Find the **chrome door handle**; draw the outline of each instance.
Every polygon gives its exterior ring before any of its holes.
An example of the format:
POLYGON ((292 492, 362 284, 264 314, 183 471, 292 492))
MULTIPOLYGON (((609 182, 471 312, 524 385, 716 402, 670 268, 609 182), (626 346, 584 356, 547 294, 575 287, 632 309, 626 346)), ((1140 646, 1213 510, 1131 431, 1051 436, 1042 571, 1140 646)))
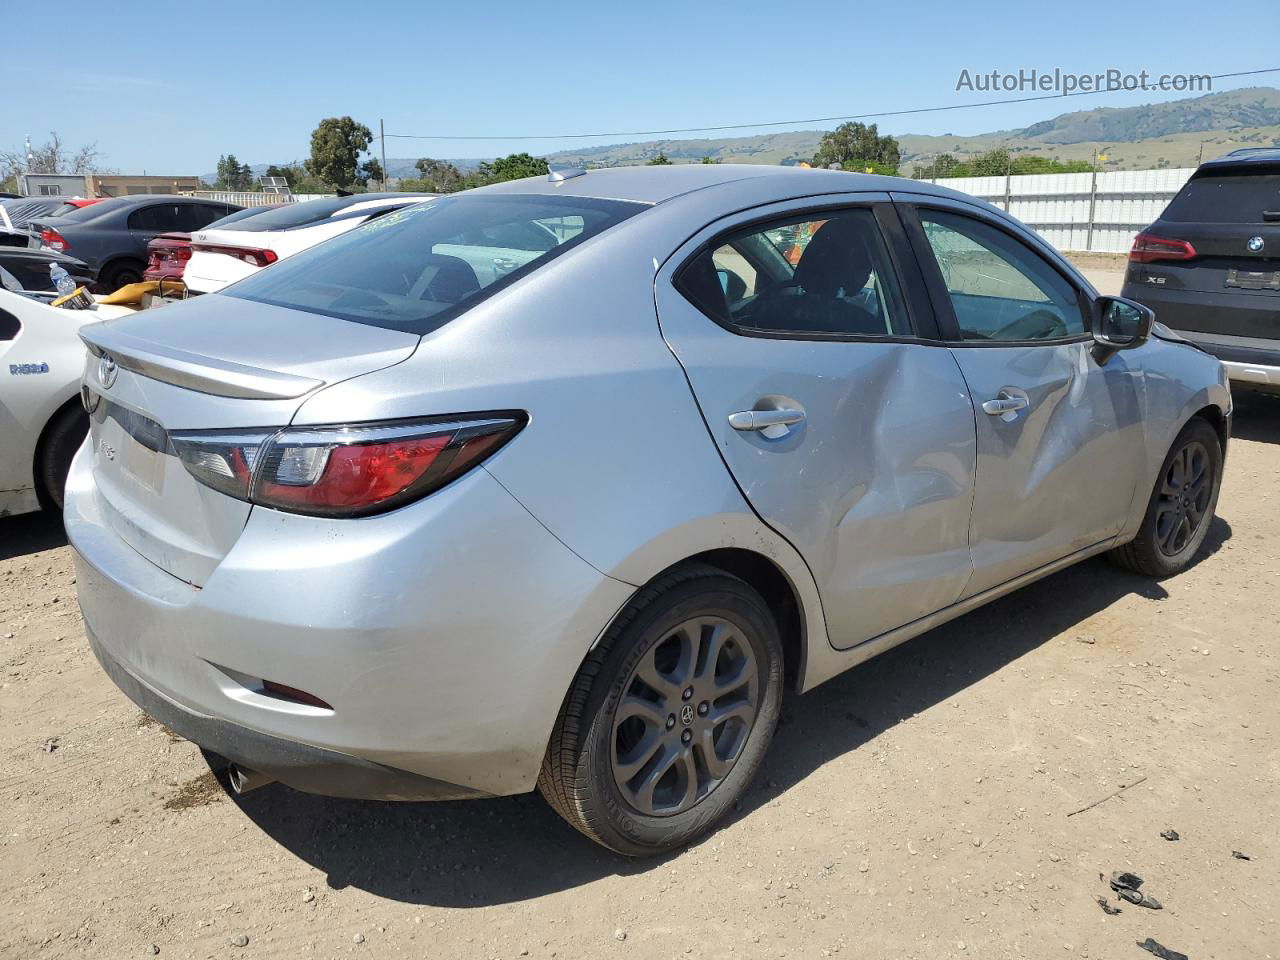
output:
POLYGON ((737 412, 729 415, 728 422, 733 429, 740 431, 759 431, 770 440, 786 435, 789 426, 806 420, 804 411, 793 409, 773 409, 771 410, 753 410, 737 412))
POLYGON ((986 414, 994 416, 1003 416, 1013 414, 1026 408, 1031 404, 1027 397, 1014 395, 1008 391, 1002 390, 996 399, 989 400, 982 403, 982 409, 986 414))

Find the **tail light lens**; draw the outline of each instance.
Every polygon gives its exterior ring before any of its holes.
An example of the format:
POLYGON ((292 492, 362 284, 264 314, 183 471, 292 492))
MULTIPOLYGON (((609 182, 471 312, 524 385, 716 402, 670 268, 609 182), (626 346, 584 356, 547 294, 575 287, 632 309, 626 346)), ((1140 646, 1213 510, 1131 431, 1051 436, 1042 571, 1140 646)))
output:
POLYGON ((192 244, 193 249, 202 252, 215 253, 230 256, 257 267, 264 267, 279 260, 278 254, 274 250, 263 248, 255 248, 205 244, 192 244))
POLYGON ((1184 240, 1166 238, 1146 233, 1140 233, 1135 238, 1129 256, 1129 261, 1137 263, 1149 263, 1157 261, 1183 261, 1195 258, 1197 253, 1192 244, 1184 240))
POLYGON ((70 244, 65 239, 58 231, 52 228, 43 228, 40 237, 41 245, 57 252, 64 252, 70 248, 70 244))
POLYGON ((499 413, 456 418, 337 425, 258 432, 196 431, 171 434, 172 445, 189 472, 200 482, 239 499, 289 512, 328 517, 353 517, 385 512, 421 498, 453 481, 503 446, 526 424, 524 414, 499 413))

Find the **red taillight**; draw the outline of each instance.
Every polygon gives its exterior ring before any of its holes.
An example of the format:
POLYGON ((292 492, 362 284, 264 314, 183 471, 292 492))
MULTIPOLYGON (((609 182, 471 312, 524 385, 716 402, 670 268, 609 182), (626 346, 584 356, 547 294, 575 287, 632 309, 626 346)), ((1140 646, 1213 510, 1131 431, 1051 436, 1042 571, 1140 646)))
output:
POLYGON ((1148 263, 1167 260, 1183 261, 1195 258, 1197 253, 1192 245, 1185 240, 1165 238, 1146 233, 1140 233, 1135 238, 1129 256, 1129 262, 1148 263))
MULTIPOLYGON (((227 255, 258 267, 264 267, 276 262, 279 258, 276 252, 270 249, 206 244, 193 244, 192 248, 197 251, 227 255)), ((191 256, 188 252, 187 259, 191 256)))
POLYGON ((382 503, 401 494, 429 471, 452 439, 448 434, 335 447, 284 447, 278 456, 267 459, 269 468, 256 490, 254 498, 266 504, 288 509, 330 513, 354 508, 361 509, 382 503), (272 474, 287 474, 284 482, 273 482, 266 477, 272 474))
POLYGON ((237 498, 289 512, 336 517, 360 516, 391 510, 426 495, 453 481, 506 443, 526 422, 523 414, 500 413, 456 418, 291 428, 278 432, 184 432, 171 435, 175 450, 190 473, 205 484, 237 498))
POLYGON ((57 252, 64 252, 70 248, 69 244, 61 234, 56 229, 50 228, 43 228, 40 235, 41 245, 57 252))

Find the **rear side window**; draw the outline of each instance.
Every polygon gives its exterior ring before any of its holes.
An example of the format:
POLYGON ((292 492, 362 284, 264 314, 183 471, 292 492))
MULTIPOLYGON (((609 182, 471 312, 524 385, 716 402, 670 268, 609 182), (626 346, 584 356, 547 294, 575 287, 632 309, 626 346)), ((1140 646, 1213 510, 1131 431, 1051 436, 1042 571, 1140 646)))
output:
POLYGON ((149 232, 160 232, 184 229, 182 225, 183 221, 181 214, 187 205, 177 205, 171 204, 156 204, 135 210, 128 218, 128 229, 149 232))
POLYGON ((1185 184, 1166 209, 1160 219, 1175 222, 1244 223, 1255 224, 1271 220, 1280 220, 1280 174, 1233 174, 1225 172, 1194 178, 1185 184))
POLYGON ((858 208, 777 221, 732 232, 714 240, 681 270, 675 284, 688 299, 722 325, 743 334, 867 336, 912 335, 888 251, 872 211, 858 208))
POLYGON ((529 195, 458 195, 410 205, 377 218, 342 235, 272 265, 223 290, 227 295, 419 334, 434 330, 506 285, 544 265, 560 253, 647 208, 645 204, 588 198, 529 195))

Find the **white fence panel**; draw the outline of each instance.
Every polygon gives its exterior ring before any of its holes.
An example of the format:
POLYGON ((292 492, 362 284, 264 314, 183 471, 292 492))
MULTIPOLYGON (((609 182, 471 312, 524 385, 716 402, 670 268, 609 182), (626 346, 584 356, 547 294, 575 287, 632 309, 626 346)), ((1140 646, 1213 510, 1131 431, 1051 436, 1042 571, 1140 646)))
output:
POLYGON ((235 204, 243 207, 264 206, 284 203, 301 202, 306 200, 332 198, 336 194, 293 194, 287 195, 249 191, 210 191, 185 191, 183 195, 235 204))
POLYGON ((1061 250, 1123 253, 1129 250, 1134 235, 1158 217, 1195 168, 1168 168, 1151 170, 935 179, 931 182, 989 201, 1013 215, 1061 250))

